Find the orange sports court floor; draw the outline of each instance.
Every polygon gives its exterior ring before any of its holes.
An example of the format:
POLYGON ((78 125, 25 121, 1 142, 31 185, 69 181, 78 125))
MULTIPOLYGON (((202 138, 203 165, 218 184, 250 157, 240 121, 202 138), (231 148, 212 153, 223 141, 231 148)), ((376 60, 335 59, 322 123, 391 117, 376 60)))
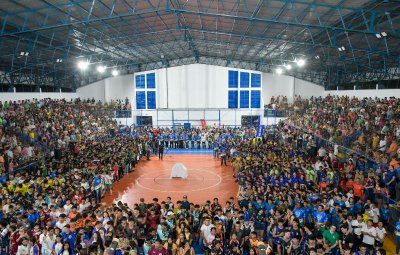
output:
MULTIPOLYGON (((144 198, 146 203, 151 203, 153 198, 157 198, 161 201, 165 200, 167 196, 170 196, 174 202, 181 200, 183 195, 187 195, 190 202, 201 204, 216 197, 218 198, 221 205, 224 205, 227 200, 231 197, 235 197, 235 202, 238 190, 238 186, 233 175, 233 170, 228 161, 228 166, 220 166, 220 160, 214 159, 212 155, 184 155, 166 154, 161 162, 156 156, 152 156, 150 161, 142 160, 137 164, 135 171, 130 173, 114 184, 112 195, 106 194, 103 201, 109 204, 119 201, 126 203, 132 208, 134 204, 139 202, 140 198, 144 198), (182 163, 188 168, 188 179, 171 179, 170 174, 172 167, 177 163, 182 163)), ((393 255, 395 251, 394 237, 390 237, 385 239, 384 246, 388 255, 393 255)))
POLYGON ((135 171, 125 176, 118 182, 114 184, 112 195, 106 195, 104 199, 105 203, 111 203, 114 201, 121 201, 133 207, 134 203, 138 203, 140 198, 144 198, 146 202, 150 203, 156 196, 160 201, 165 200, 167 196, 170 196, 174 202, 181 200, 183 195, 187 195, 190 202, 202 204, 207 200, 211 200, 216 196, 222 205, 231 197, 236 197, 238 189, 231 166, 220 166, 220 161, 213 158, 213 155, 182 155, 166 154, 163 160, 159 160, 158 157, 152 156, 150 161, 145 160, 141 160, 136 167, 135 171), (170 179, 171 168, 177 163, 182 163, 188 168, 188 179, 170 179))

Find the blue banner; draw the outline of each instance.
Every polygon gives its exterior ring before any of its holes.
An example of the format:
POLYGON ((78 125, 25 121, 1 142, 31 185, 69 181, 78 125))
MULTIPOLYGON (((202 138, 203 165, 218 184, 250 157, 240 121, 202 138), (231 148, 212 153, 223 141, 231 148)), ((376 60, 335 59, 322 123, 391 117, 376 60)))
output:
POLYGON ((264 125, 259 125, 257 132, 257 137, 262 137, 263 131, 264 129, 264 125))

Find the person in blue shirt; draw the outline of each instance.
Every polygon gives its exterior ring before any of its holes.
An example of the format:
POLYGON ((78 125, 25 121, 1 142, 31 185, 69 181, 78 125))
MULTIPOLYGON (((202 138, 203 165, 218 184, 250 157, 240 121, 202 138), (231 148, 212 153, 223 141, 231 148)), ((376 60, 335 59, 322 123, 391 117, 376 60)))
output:
POLYGON ((76 239, 75 233, 70 231, 70 227, 68 223, 63 229, 61 236, 63 243, 67 242, 69 245, 71 251, 75 251, 75 247, 76 239))
POLYGON ((40 217, 39 213, 34 210, 33 208, 29 208, 27 215, 27 218, 30 225, 33 226, 40 217))
POLYGON ((398 218, 398 219, 395 226, 395 231, 396 247, 396 254, 400 254, 400 218, 398 218))
POLYGON ((325 225, 328 219, 328 217, 326 213, 325 214, 324 209, 322 205, 319 205, 318 207, 318 211, 314 212, 314 220, 316 224, 321 225, 325 225))
POLYGON ((100 203, 101 201, 103 185, 103 180, 100 174, 98 174, 94 179, 92 184, 95 197, 96 201, 96 203, 100 203))
POLYGON ((299 220, 300 225, 304 224, 306 214, 305 213, 305 209, 302 207, 300 202, 297 202, 294 209, 293 208, 293 213, 295 217, 299 220))

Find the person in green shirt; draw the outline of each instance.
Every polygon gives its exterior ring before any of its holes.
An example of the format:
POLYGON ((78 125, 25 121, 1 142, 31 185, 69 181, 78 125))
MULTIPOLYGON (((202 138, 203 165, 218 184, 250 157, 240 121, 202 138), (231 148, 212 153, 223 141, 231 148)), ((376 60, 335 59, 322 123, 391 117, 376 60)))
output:
POLYGON ((339 235, 336 231, 336 226, 332 225, 330 228, 324 231, 323 234, 324 239, 328 242, 329 245, 331 250, 335 248, 338 244, 339 240, 339 235))

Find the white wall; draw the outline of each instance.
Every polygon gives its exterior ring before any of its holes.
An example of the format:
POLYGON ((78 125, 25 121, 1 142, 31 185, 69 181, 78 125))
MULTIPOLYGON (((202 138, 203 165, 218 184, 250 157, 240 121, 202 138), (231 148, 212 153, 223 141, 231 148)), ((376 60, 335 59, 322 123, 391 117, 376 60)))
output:
POLYGON ((292 77, 293 76, 280 75, 273 73, 262 73, 263 98, 265 103, 268 104, 272 96, 276 97, 280 95, 283 95, 287 97, 289 102, 293 102, 294 96, 299 95, 303 98, 318 97, 323 95, 324 91, 324 87, 307 81, 292 77))
POLYGON ((0 101, 4 102, 5 101, 16 101, 30 99, 42 99, 46 98, 59 99, 66 99, 67 101, 71 101, 70 100, 78 97, 77 93, 38 93, 40 92, 35 93, 31 92, 33 93, 0 93, 0 101))
POLYGON ((111 102, 109 101, 118 99, 125 100, 126 98, 130 99, 131 104, 134 97, 135 97, 134 88, 134 76, 132 75, 125 75, 123 76, 118 76, 105 79, 105 92, 104 94, 106 103, 107 102, 111 102))
POLYGON ((103 102, 105 101, 105 84, 106 84, 105 80, 101 80, 91 84, 81 87, 76 90, 77 95, 82 99, 90 99, 94 98, 97 102, 99 100, 103 102))
POLYGON ((314 83, 299 79, 296 78, 295 81, 294 85, 295 89, 294 88, 295 94, 300 96, 303 98, 317 97, 322 96, 325 91, 324 87, 316 84, 314 83))
MULTIPOLYGON (((139 73, 144 74, 154 71, 156 75, 157 107, 158 111, 152 110, 133 110, 132 120, 120 119, 122 124, 136 123, 136 116, 153 116, 153 124, 172 126, 172 119, 182 124, 188 121, 193 125, 200 126, 200 119, 206 119, 207 124, 240 125, 242 115, 260 115, 262 124, 270 124, 277 119, 267 119, 263 117, 263 105, 269 102, 272 96, 284 95, 288 97, 289 102, 293 101, 294 95, 299 95, 305 98, 324 95, 324 87, 289 76, 225 67, 200 64, 187 65, 160 69, 139 73), (262 88, 261 109, 240 109, 234 110, 228 109, 228 70, 244 71, 262 74, 262 88), (178 109, 208 109, 205 114, 198 111, 190 111, 189 118, 187 112, 178 109), (176 109, 172 118, 170 109, 176 109)), ((136 105, 135 94, 135 74, 122 76, 112 77, 78 89, 77 94, 82 98, 93 98, 108 102, 114 99, 124 99, 128 97, 134 109, 136 105)))
MULTIPOLYGON (((155 72, 157 81, 156 85, 157 91, 157 108, 166 109, 181 109, 194 108, 198 109, 209 108, 228 108, 228 70, 244 70, 225 67, 200 64, 193 64, 189 65, 179 66, 143 72, 139 74, 145 74, 151 72, 155 72)), ((248 72, 259 73, 261 72, 246 70, 248 72)))
POLYGON ((370 97, 374 98, 376 97, 380 98, 389 97, 400 97, 400 89, 383 89, 381 90, 339 90, 335 91, 335 90, 324 91, 323 96, 332 95, 342 96, 345 95, 351 97, 355 97, 359 98, 370 97))

